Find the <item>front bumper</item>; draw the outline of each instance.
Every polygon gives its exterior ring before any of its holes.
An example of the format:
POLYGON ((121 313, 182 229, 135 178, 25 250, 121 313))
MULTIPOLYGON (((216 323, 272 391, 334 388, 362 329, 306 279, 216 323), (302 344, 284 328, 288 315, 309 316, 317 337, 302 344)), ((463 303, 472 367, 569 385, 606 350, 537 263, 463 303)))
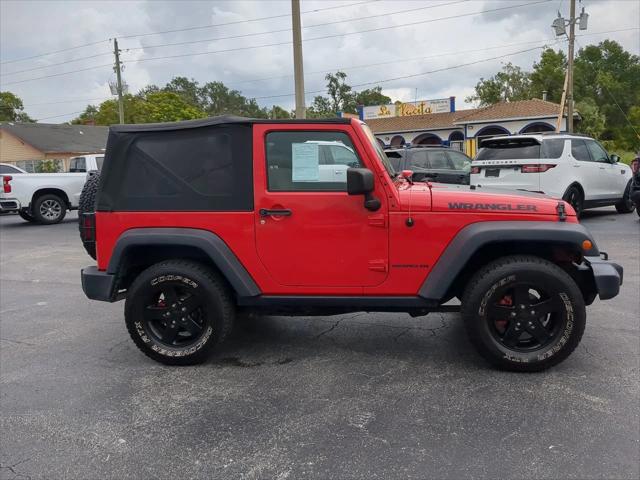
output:
POLYGON ((618 295, 621 286, 623 281, 623 270, 622 266, 604 259, 598 256, 586 256, 583 258, 592 271, 596 289, 601 300, 610 299, 618 295))
POLYGON ((113 302, 117 300, 117 298, 115 275, 109 274, 107 272, 98 270, 97 266, 90 266, 81 270, 81 276, 82 288, 85 294, 89 299, 109 302, 113 302))
POLYGON ((20 211, 21 207, 19 200, 12 198, 2 198, 0 201, 0 212, 2 213, 20 211))

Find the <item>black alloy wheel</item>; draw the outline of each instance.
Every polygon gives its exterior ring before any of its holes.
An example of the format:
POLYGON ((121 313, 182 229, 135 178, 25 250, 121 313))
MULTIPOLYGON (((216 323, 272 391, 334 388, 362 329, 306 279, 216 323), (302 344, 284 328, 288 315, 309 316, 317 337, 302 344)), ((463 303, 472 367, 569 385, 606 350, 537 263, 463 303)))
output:
POLYGON ((166 346, 184 348, 194 345, 203 336, 207 322, 206 304, 197 292, 189 292, 178 286, 164 283, 158 286, 146 303, 143 320, 146 332, 158 342, 166 346))
POLYGON ((547 293, 539 286, 535 286, 524 283, 519 283, 503 288, 498 288, 488 300, 486 318, 489 324, 489 330, 494 340, 498 342, 510 350, 522 352, 528 352, 543 349, 553 342, 558 333, 563 331, 567 320, 565 305, 557 293, 547 293))

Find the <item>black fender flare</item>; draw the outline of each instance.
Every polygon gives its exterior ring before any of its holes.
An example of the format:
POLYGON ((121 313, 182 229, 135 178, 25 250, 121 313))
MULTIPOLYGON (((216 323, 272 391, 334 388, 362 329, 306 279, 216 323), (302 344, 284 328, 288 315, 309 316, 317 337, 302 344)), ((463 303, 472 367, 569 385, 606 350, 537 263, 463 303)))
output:
POLYGON ((587 230, 582 225, 575 223, 541 221, 492 221, 474 223, 461 229, 442 253, 419 290, 419 296, 429 300, 442 301, 449 289, 472 256, 481 248, 492 243, 520 241, 573 245, 577 247, 585 255, 599 257, 599 252, 593 239, 587 230), (590 240, 593 246, 590 250, 584 251, 582 247, 583 240, 590 240))
POLYGON ((203 252, 216 266, 233 288, 239 297, 251 297, 259 295, 261 292, 253 279, 236 256, 221 238, 212 232, 200 229, 186 228, 136 228, 125 231, 118 239, 114 247, 106 272, 110 275, 117 275, 123 260, 131 249, 140 246, 144 247, 155 246, 169 247, 174 246, 195 248, 203 252))

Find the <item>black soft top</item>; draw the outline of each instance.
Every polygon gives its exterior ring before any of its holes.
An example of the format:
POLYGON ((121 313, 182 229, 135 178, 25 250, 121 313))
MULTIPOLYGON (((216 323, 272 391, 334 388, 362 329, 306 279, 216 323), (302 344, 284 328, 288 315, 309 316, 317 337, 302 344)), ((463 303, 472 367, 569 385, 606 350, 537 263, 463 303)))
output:
POLYGON ((276 120, 268 119, 259 119, 228 115, 176 122, 156 123, 124 125, 111 125, 110 131, 116 133, 154 132, 165 131, 172 131, 214 126, 238 124, 243 124, 247 125, 264 123, 287 124, 349 124, 351 119, 347 118, 313 119, 280 119, 276 120))

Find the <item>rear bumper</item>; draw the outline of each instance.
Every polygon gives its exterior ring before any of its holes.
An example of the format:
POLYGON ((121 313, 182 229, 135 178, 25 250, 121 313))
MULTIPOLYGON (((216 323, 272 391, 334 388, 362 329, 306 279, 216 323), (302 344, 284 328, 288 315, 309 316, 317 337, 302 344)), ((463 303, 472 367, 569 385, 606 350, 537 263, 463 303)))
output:
POLYGON ((110 302, 117 300, 115 289, 116 284, 115 275, 109 274, 107 272, 98 270, 96 266, 90 266, 81 270, 81 276, 82 288, 85 294, 89 299, 110 302))
POLYGON ((4 198, 0 200, 0 212, 4 213, 9 212, 20 211, 21 207, 19 200, 12 198, 4 198))
POLYGON ((598 294, 601 300, 610 299, 618 295, 621 286, 623 281, 623 268, 617 264, 603 259, 598 256, 586 256, 585 259, 586 262, 592 270, 595 284, 598 294))

